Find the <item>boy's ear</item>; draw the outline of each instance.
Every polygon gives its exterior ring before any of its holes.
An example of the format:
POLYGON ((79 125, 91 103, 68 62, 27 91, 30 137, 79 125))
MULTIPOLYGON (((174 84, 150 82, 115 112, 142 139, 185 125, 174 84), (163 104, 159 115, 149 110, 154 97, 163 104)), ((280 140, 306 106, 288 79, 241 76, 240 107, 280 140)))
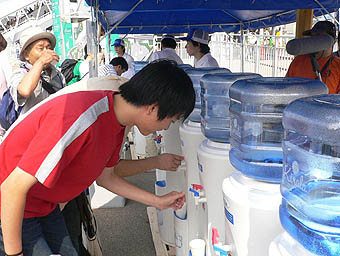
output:
POLYGON ((158 114, 158 106, 155 102, 155 104, 148 105, 147 108, 147 112, 148 114, 152 114, 153 112, 157 112, 155 113, 158 114))

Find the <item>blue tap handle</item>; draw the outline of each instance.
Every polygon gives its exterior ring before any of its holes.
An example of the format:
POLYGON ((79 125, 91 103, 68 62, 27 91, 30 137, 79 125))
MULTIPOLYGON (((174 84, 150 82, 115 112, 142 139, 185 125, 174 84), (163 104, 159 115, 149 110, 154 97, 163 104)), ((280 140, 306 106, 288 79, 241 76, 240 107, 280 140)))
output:
POLYGON ((213 251, 220 252, 220 256, 228 256, 228 252, 218 247, 217 248, 214 244, 213 249, 215 250, 213 251))
POLYGON ((199 193, 193 189, 191 188, 189 188, 189 192, 195 193, 194 194, 195 197, 199 197, 199 193))

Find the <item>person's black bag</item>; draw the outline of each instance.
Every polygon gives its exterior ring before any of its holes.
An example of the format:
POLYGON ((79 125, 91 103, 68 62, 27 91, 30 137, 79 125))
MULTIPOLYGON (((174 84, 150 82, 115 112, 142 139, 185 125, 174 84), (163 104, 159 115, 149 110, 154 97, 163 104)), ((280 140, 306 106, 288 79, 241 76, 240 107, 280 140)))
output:
POLYGON ((74 69, 78 61, 74 59, 65 59, 62 63, 60 67, 61 68, 61 72, 64 76, 67 84, 74 78, 74 69))
POLYGON ((96 220, 85 192, 82 192, 79 196, 67 203, 65 207, 62 211, 72 242, 79 255, 80 256, 102 256, 102 250, 100 242, 97 231, 97 225, 96 220))

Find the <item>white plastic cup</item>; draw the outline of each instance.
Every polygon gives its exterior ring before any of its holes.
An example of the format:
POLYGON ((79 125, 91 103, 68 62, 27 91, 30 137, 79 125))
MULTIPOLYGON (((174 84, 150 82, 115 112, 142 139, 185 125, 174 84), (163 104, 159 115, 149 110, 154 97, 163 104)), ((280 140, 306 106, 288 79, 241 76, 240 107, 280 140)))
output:
POLYGON ((194 256, 205 256, 205 247, 206 245, 205 240, 201 239, 194 239, 189 242, 189 247, 191 251, 191 255, 194 256))

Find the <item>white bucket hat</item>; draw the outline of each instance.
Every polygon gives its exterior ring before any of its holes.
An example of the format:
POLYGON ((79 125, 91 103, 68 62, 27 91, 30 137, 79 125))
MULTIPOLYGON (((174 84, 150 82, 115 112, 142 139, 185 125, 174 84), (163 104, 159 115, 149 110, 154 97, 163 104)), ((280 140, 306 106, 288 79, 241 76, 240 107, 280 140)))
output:
POLYGON ((187 40, 191 40, 196 42, 208 45, 209 41, 209 34, 205 31, 201 29, 191 29, 187 37, 182 37, 178 39, 189 41, 187 40))
POLYGON ((20 55, 20 60, 25 61, 25 59, 23 53, 26 48, 32 43, 36 41, 41 39, 45 39, 49 40, 51 44, 51 47, 53 50, 56 44, 56 40, 55 36, 51 33, 49 32, 45 32, 42 28, 38 27, 30 27, 29 29, 25 30, 21 33, 19 41, 20 43, 21 48, 20 55))

